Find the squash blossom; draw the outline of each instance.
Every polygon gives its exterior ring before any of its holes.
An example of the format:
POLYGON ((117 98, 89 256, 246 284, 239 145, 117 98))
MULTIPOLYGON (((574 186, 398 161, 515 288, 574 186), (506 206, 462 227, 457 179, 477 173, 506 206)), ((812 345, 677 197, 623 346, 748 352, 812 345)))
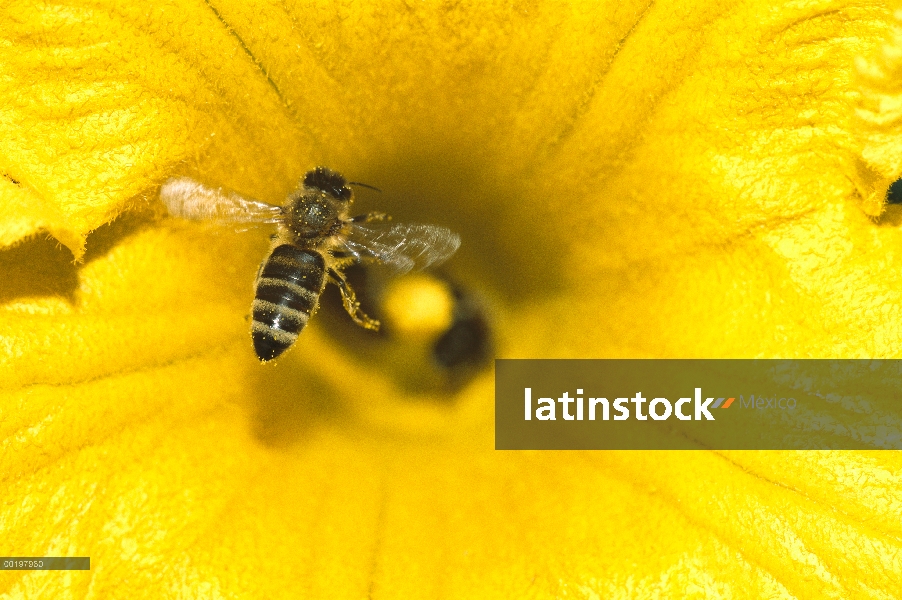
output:
POLYGON ((544 2, 157 1, 135 3, 77 0, 41 3, 8 0, 0 24, 0 556, 91 556, 91 571, 0 571, 2 598, 886 598, 902 596, 902 457, 892 452, 494 452, 492 362, 488 360, 460 376, 429 372, 428 345, 416 336, 448 326, 449 280, 482 308, 495 357, 899 357, 902 346, 902 210, 885 202, 888 185, 902 172, 902 33, 890 7, 871 0, 544 2), (388 212, 397 220, 441 224, 462 234, 462 247, 440 274, 384 292, 385 311, 411 339, 357 330, 340 308, 319 310, 292 349, 273 365, 256 361, 247 330, 253 278, 269 244, 264 228, 239 233, 167 219, 157 196, 164 179, 181 174, 278 204, 316 164, 384 190, 356 189, 356 208, 388 212), (423 315, 410 299, 431 298, 423 315))

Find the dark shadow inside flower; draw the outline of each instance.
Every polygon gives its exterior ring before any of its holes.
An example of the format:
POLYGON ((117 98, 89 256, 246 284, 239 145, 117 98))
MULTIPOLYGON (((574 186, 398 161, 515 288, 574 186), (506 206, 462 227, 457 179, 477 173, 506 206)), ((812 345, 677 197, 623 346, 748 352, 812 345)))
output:
MULTIPOLYGON (((399 283, 403 286, 405 280, 385 276, 378 268, 356 265, 347 269, 345 273, 366 312, 383 323, 378 332, 362 329, 351 321, 345 313, 339 292, 333 287, 327 287, 322 297, 320 318, 327 322, 326 331, 342 347, 370 365, 377 365, 399 386, 414 395, 433 392, 436 398, 452 401, 457 392, 477 375, 491 366, 494 346, 493 319, 480 293, 454 280, 443 270, 416 276, 413 286, 437 286, 447 293, 437 301, 448 305, 439 307, 409 306, 411 312, 446 313, 440 325, 399 324, 391 316, 399 310, 405 311, 408 307, 386 307, 387 302, 405 302, 391 293, 399 283)), ((421 298, 419 302, 428 302, 430 298, 421 298)))
POLYGON ((113 248, 127 238, 154 224, 157 217, 148 212, 127 212, 113 222, 100 227, 89 236, 83 261, 76 263, 71 251, 50 236, 31 238, 19 244, 0 250, 0 281, 4 282, 0 288, 0 305, 24 298, 61 297, 71 304, 75 304, 79 282, 79 270, 86 264, 103 257, 113 248), (40 265, 36 270, 33 265, 40 265))
POLYGON ((161 213, 154 202, 153 208, 142 208, 141 210, 125 211, 113 221, 98 228, 89 235, 86 242, 86 250, 81 264, 86 264, 104 257, 114 248, 125 240, 152 226, 158 225, 161 213))
POLYGON ((469 367, 477 367, 485 365, 492 355, 493 337, 490 320, 484 307, 475 294, 462 286, 451 283, 451 291, 455 302, 450 325, 438 338, 432 346, 431 358, 444 369, 459 370, 469 367))
POLYGON ((887 194, 886 202, 891 205, 897 204, 902 204, 902 178, 892 183, 889 188, 887 194))
MULTIPOLYGON (((439 144, 424 149, 411 142, 400 160, 390 160, 367 166, 365 173, 355 174, 355 178, 385 190, 380 194, 366 190, 359 191, 355 212, 378 210, 391 215, 394 221, 432 223, 448 227, 461 234, 461 248, 446 266, 448 272, 456 275, 466 273, 466 285, 489 290, 508 304, 530 303, 562 291, 565 279, 562 273, 563 257, 570 243, 559 234, 560 228, 548 226, 548 215, 537 215, 523 208, 523 198, 531 193, 525 181, 499 180, 490 163, 478 159, 470 151, 439 144)), ((553 214, 553 207, 567 207, 566 198, 548 198, 548 214, 553 214)))
POLYGON ((875 219, 876 226, 896 228, 902 226, 902 205, 898 204, 888 204, 881 215, 875 219))
POLYGON ((41 297, 60 297, 74 304, 78 281, 78 271, 71 252, 50 236, 30 239, 11 247, 0 250, 0 279, 3 283, 0 287, 0 304, 10 303, 18 299, 41 297), (32 265, 40 265, 36 271, 32 265))
POLYGON ((886 204, 882 213, 875 219, 875 223, 879 226, 888 227, 897 227, 902 226, 902 178, 892 183, 889 187, 886 198, 886 204))

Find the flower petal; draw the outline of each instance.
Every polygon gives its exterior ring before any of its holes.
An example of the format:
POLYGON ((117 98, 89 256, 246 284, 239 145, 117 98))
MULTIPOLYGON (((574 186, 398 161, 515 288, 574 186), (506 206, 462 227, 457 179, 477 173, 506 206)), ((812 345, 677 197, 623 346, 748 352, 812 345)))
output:
POLYGON ((578 5, 463 3, 452 6, 280 3, 20 4, 6 6, 0 54, 0 245, 1 292, 0 473, 2 554, 91 555, 91 573, 0 572, 0 591, 12 597, 437 597, 888 597, 900 588, 898 512, 899 460, 889 453, 494 453, 491 374, 483 371, 457 392, 413 389, 398 374, 418 369, 388 341, 342 333, 342 322, 324 308, 278 365, 259 365, 246 332, 253 275, 267 248, 262 233, 213 232, 152 215, 162 178, 180 172, 277 202, 309 165, 328 163, 387 190, 373 205, 403 219, 439 222, 464 233, 464 244, 449 273, 464 286, 490 299, 500 356, 896 356, 900 334, 892 312, 902 287, 893 265, 898 233, 890 218, 870 220, 893 171, 891 150, 870 153, 867 138, 891 146, 893 131, 856 116, 855 56, 870 56, 891 24, 882 4, 837 2, 720 5, 712 3, 578 5), (49 231, 66 249, 35 235, 49 231))

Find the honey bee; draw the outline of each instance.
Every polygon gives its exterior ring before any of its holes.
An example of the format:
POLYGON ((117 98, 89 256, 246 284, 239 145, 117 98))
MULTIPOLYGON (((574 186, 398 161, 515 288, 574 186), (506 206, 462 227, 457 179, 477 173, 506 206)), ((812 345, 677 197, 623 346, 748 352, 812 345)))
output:
POLYGON ((460 236, 446 228, 433 225, 387 223, 387 215, 377 212, 350 217, 349 211, 353 198, 352 185, 340 174, 323 166, 306 173, 296 190, 279 206, 242 196, 232 191, 208 187, 186 176, 166 180, 160 191, 160 197, 171 215, 185 219, 220 224, 275 224, 278 228, 271 249, 258 270, 252 307, 251 334, 256 355, 263 363, 274 359, 291 347, 318 306, 320 297, 327 283, 334 283, 340 290, 345 310, 358 325, 376 331, 381 324, 364 313, 343 273, 344 268, 357 262, 375 262, 398 274, 439 264, 455 253, 460 244, 460 236))

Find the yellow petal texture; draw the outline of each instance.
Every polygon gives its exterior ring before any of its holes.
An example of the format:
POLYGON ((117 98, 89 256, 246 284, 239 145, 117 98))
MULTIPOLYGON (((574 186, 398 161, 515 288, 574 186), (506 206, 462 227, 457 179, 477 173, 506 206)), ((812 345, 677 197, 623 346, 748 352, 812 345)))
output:
MULTIPOLYGON (((902 10, 897 10, 894 16, 896 21, 891 38, 874 56, 858 57, 856 64, 860 75, 862 96, 857 112, 863 155, 868 169, 879 177, 897 179, 902 172, 902 154, 898 142, 902 127, 902 26, 902 10)), ((877 193, 873 193, 870 204, 872 211, 874 203, 879 208, 883 198, 877 193)), ((879 187, 874 192, 881 192, 883 188, 879 187)))
POLYGON ((277 203, 307 168, 323 163, 384 190, 382 195, 359 189, 361 210, 384 210, 400 221, 435 222, 460 231, 464 245, 447 268, 451 278, 486 304, 500 357, 899 357, 900 214, 883 206, 884 191, 900 169, 892 100, 899 84, 892 12, 879 2, 246 2, 6 2, 0 28, 0 453, 0 555, 90 555, 91 572, 0 572, 3 598, 893 598, 902 595, 902 458, 892 452, 494 452, 491 368, 455 387, 416 384, 428 361, 398 340, 348 328, 347 316, 322 309, 291 351, 274 366, 257 363, 247 334, 252 279, 269 243, 263 231, 216 231, 159 217, 158 184, 180 173, 277 203))

